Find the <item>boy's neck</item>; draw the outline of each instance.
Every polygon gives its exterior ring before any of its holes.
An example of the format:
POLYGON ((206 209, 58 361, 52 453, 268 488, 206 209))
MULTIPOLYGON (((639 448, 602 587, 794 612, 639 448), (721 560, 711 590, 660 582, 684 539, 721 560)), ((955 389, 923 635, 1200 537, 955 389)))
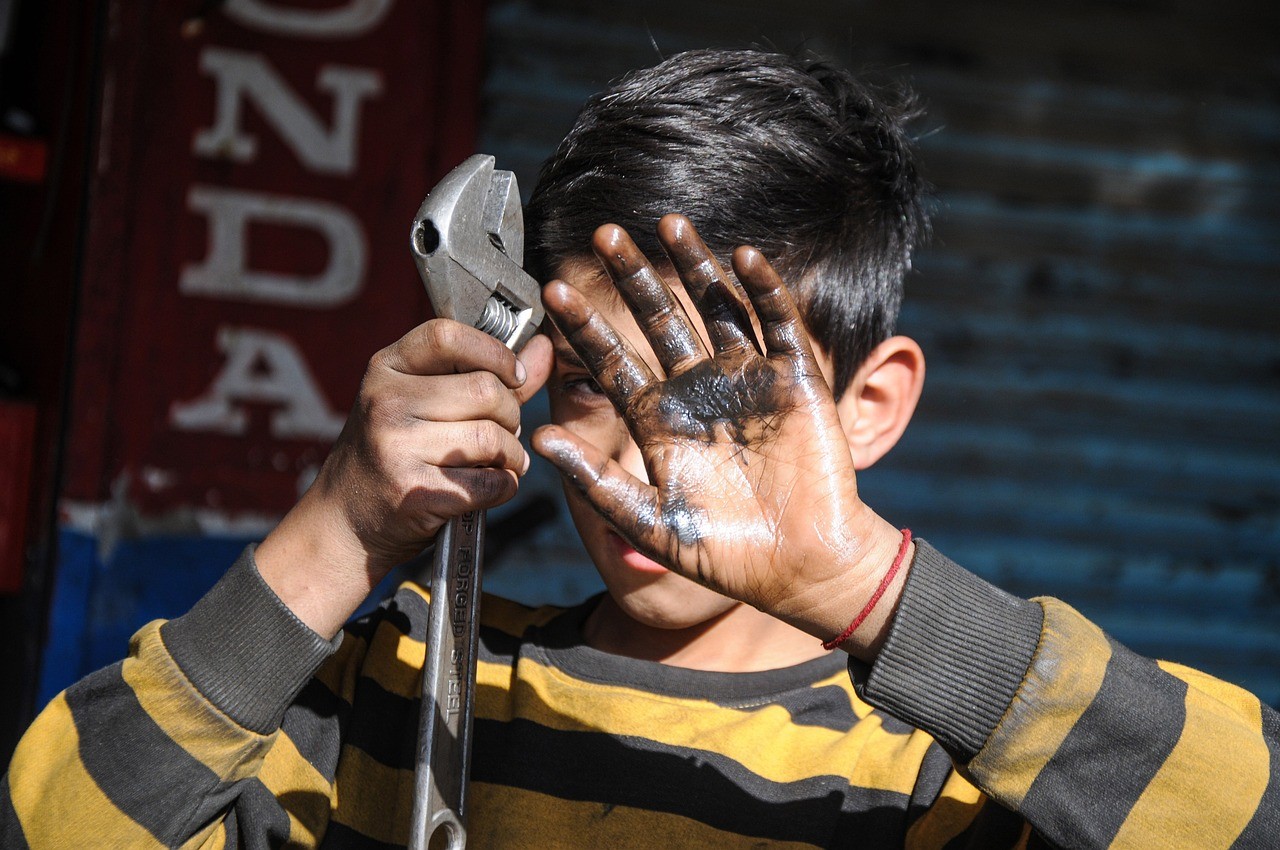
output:
POLYGON ((788 667, 827 654, 820 642, 811 636, 750 606, 738 604, 719 616, 687 629, 672 629, 649 626, 630 617, 607 593, 583 623, 583 635, 588 645, 604 652, 691 669, 716 672, 755 672, 788 667))

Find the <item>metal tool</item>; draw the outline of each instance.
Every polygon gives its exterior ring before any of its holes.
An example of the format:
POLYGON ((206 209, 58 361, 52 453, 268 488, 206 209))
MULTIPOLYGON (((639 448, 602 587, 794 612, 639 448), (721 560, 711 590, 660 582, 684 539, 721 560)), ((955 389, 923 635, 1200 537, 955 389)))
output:
MULTIPOLYGON (((475 154, 448 174, 429 194, 413 220, 411 249, 436 314, 479 328, 517 351, 535 334, 544 316, 537 282, 522 269, 524 245, 523 218, 516 178, 511 172, 495 170, 493 156, 475 154)), ((466 846, 466 810, 474 712, 480 588, 485 521, 484 511, 473 511, 449 521, 436 537, 415 776, 414 802, 409 847, 413 850, 440 848, 460 850, 466 846)))

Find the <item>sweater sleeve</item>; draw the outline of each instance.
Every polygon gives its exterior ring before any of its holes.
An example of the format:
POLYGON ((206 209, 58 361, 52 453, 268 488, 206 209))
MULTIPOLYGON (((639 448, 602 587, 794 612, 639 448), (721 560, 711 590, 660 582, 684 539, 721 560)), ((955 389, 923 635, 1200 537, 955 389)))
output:
POLYGON ((1041 836, 1056 845, 1076 847, 1143 847, 1160 846, 1265 847, 1280 833, 1280 718, 1248 692, 1188 668, 1144 658, 1126 649, 1069 606, 1054 599, 1020 600, 973 576, 921 541, 889 638, 874 665, 849 664, 857 689, 867 701, 932 734, 949 751, 962 772, 995 801, 1025 817, 1041 836))
POLYGON ((275 801, 287 791, 328 797, 328 784, 305 761, 280 727, 286 709, 336 647, 304 626, 260 579, 249 548, 215 587, 182 618, 145 625, 132 639, 127 659, 90 675, 57 696, 37 718, 15 750, 0 801, 0 841, 7 847, 130 846, 225 846, 238 835, 254 834, 277 844, 303 838, 315 829, 275 801), (247 829, 246 819, 257 817, 267 822, 247 829))

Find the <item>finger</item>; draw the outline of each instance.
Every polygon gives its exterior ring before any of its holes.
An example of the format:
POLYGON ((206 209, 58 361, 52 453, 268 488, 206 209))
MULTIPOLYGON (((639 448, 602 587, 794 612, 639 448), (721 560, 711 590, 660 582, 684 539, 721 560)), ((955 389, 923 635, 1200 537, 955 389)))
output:
POLYGON ((666 551, 665 527, 658 522, 659 512, 658 491, 624 469, 621 465, 599 449, 560 426, 549 425, 539 428, 532 436, 534 450, 554 464, 564 477, 579 490, 588 503, 624 536, 639 548, 651 551, 666 551))
POLYGON ((406 413, 414 419, 433 422, 461 422, 473 420, 490 420, 513 433, 519 424, 520 414, 517 392, 507 388, 497 376, 488 371, 478 371, 460 375, 402 378, 403 392, 409 399, 406 404, 406 413))
POLYGON ((658 237, 703 320, 713 347, 717 353, 731 353, 744 350, 759 351, 747 306, 747 296, 740 284, 727 275, 687 218, 681 215, 671 214, 661 218, 658 227, 658 237))
POLYGON ((593 247, 637 321, 663 370, 670 376, 709 356, 683 308, 665 282, 623 229, 616 225, 602 225, 594 234, 593 247))
POLYGON ((533 337, 519 353, 518 358, 525 370, 526 376, 525 383, 516 390, 515 397, 521 406, 542 388, 554 367, 554 353, 550 338, 543 334, 538 334, 533 337))
POLYGON ((416 327, 390 346, 375 354, 375 362, 400 373, 415 375, 438 375, 479 371, 488 371, 498 376, 505 385, 513 389, 524 384, 524 368, 513 353, 499 341, 479 330, 449 319, 433 319, 416 327))
POLYGON ((761 325, 762 336, 767 353, 813 357, 808 335, 790 292, 764 256, 755 247, 741 246, 735 250, 732 260, 734 270, 749 296, 761 325))
POLYGON ((494 507, 511 499, 518 490, 518 478, 510 470, 485 468, 435 468, 424 476, 423 485, 406 496, 402 509, 410 513, 429 514, 440 516, 458 516, 469 511, 494 507))
POLYGON ((562 281, 552 281, 543 288, 543 301, 547 314, 618 411, 625 416, 636 392, 656 379, 653 373, 632 347, 593 306, 583 294, 562 281))
POLYGON ((512 432, 488 420, 462 422, 439 422, 431 423, 424 436, 418 439, 418 445, 413 457, 422 464, 443 468, 482 468, 507 469, 521 476, 529 467, 529 458, 523 447, 512 432))

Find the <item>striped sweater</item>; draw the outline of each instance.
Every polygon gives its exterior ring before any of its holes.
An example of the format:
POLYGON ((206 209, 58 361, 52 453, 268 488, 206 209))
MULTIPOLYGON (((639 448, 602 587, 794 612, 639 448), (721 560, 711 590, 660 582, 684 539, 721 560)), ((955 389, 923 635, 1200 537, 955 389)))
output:
MULTIPOLYGON (((1280 842, 1280 719, 1248 693, 1192 670, 1135 656, 1061 602, 1016 600, 973 576, 921 543, 888 642, 873 667, 849 664, 838 653, 783 670, 740 674, 693 671, 609 655, 583 645, 580 627, 590 607, 529 609, 494 597, 484 599, 469 834, 471 847, 1081 847, 1277 847, 1280 842)), ((4 847, 393 847, 407 842, 427 599, 423 589, 408 583, 374 615, 355 623, 332 646, 301 625, 261 581, 249 554, 185 617, 141 629, 124 661, 87 677, 52 701, 26 733, 0 789, 0 844, 4 847)))

